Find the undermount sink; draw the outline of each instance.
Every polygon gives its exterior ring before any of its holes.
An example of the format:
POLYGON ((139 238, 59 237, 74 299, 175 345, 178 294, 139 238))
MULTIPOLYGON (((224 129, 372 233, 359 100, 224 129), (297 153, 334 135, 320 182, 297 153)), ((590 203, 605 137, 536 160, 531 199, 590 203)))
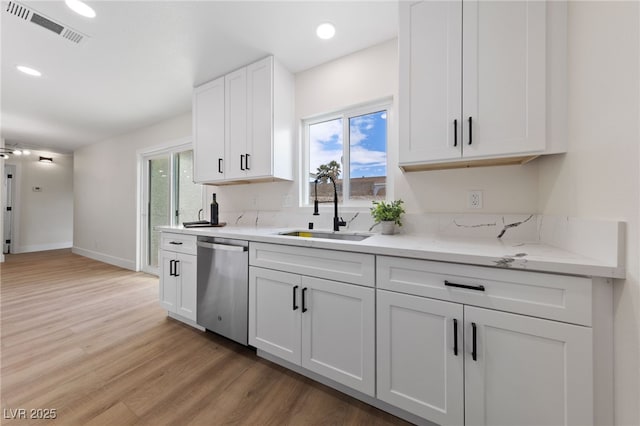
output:
POLYGON ((287 236, 291 236, 303 238, 312 238, 331 239, 338 240, 361 241, 372 236, 367 234, 353 233, 347 233, 337 232, 323 231, 303 230, 298 231, 280 232, 279 235, 287 236))

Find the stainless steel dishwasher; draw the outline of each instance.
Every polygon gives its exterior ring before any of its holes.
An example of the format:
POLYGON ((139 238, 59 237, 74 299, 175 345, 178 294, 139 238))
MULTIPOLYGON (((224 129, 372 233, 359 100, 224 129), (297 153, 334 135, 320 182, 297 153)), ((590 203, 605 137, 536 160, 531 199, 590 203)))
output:
POLYGON ((248 345, 248 241, 210 237, 198 237, 197 246, 197 323, 207 329, 244 345, 248 345))

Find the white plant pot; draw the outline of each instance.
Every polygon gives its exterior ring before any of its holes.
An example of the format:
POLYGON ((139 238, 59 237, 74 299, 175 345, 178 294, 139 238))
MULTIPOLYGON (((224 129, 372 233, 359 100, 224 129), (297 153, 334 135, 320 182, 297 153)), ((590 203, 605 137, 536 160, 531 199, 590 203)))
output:
POLYGON ((393 221, 382 221, 381 224, 382 228, 381 229, 381 233, 384 235, 393 235, 395 232, 395 222, 393 221))

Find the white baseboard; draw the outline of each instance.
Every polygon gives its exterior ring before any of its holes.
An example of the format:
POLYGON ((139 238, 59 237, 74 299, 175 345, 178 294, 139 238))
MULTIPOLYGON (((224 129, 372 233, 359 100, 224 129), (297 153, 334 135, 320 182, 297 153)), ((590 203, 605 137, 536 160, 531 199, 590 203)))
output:
POLYGON ((73 246, 71 251, 76 254, 96 260, 116 266, 134 271, 136 270, 136 266, 135 262, 127 259, 117 257, 94 251, 85 249, 79 247, 73 246))
POLYGON ((20 246, 15 248, 15 250, 13 253, 17 254, 24 253, 43 251, 70 248, 74 245, 71 241, 66 242, 54 243, 36 245, 20 246))

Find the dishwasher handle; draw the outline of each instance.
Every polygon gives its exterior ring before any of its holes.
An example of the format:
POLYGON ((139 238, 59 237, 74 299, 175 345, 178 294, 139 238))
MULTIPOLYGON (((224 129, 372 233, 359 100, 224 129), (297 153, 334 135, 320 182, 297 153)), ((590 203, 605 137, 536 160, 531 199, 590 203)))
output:
POLYGON ((226 245, 228 244, 211 243, 199 241, 196 243, 200 247, 216 250, 220 250, 238 252, 243 252, 248 251, 248 248, 244 246, 226 245))

